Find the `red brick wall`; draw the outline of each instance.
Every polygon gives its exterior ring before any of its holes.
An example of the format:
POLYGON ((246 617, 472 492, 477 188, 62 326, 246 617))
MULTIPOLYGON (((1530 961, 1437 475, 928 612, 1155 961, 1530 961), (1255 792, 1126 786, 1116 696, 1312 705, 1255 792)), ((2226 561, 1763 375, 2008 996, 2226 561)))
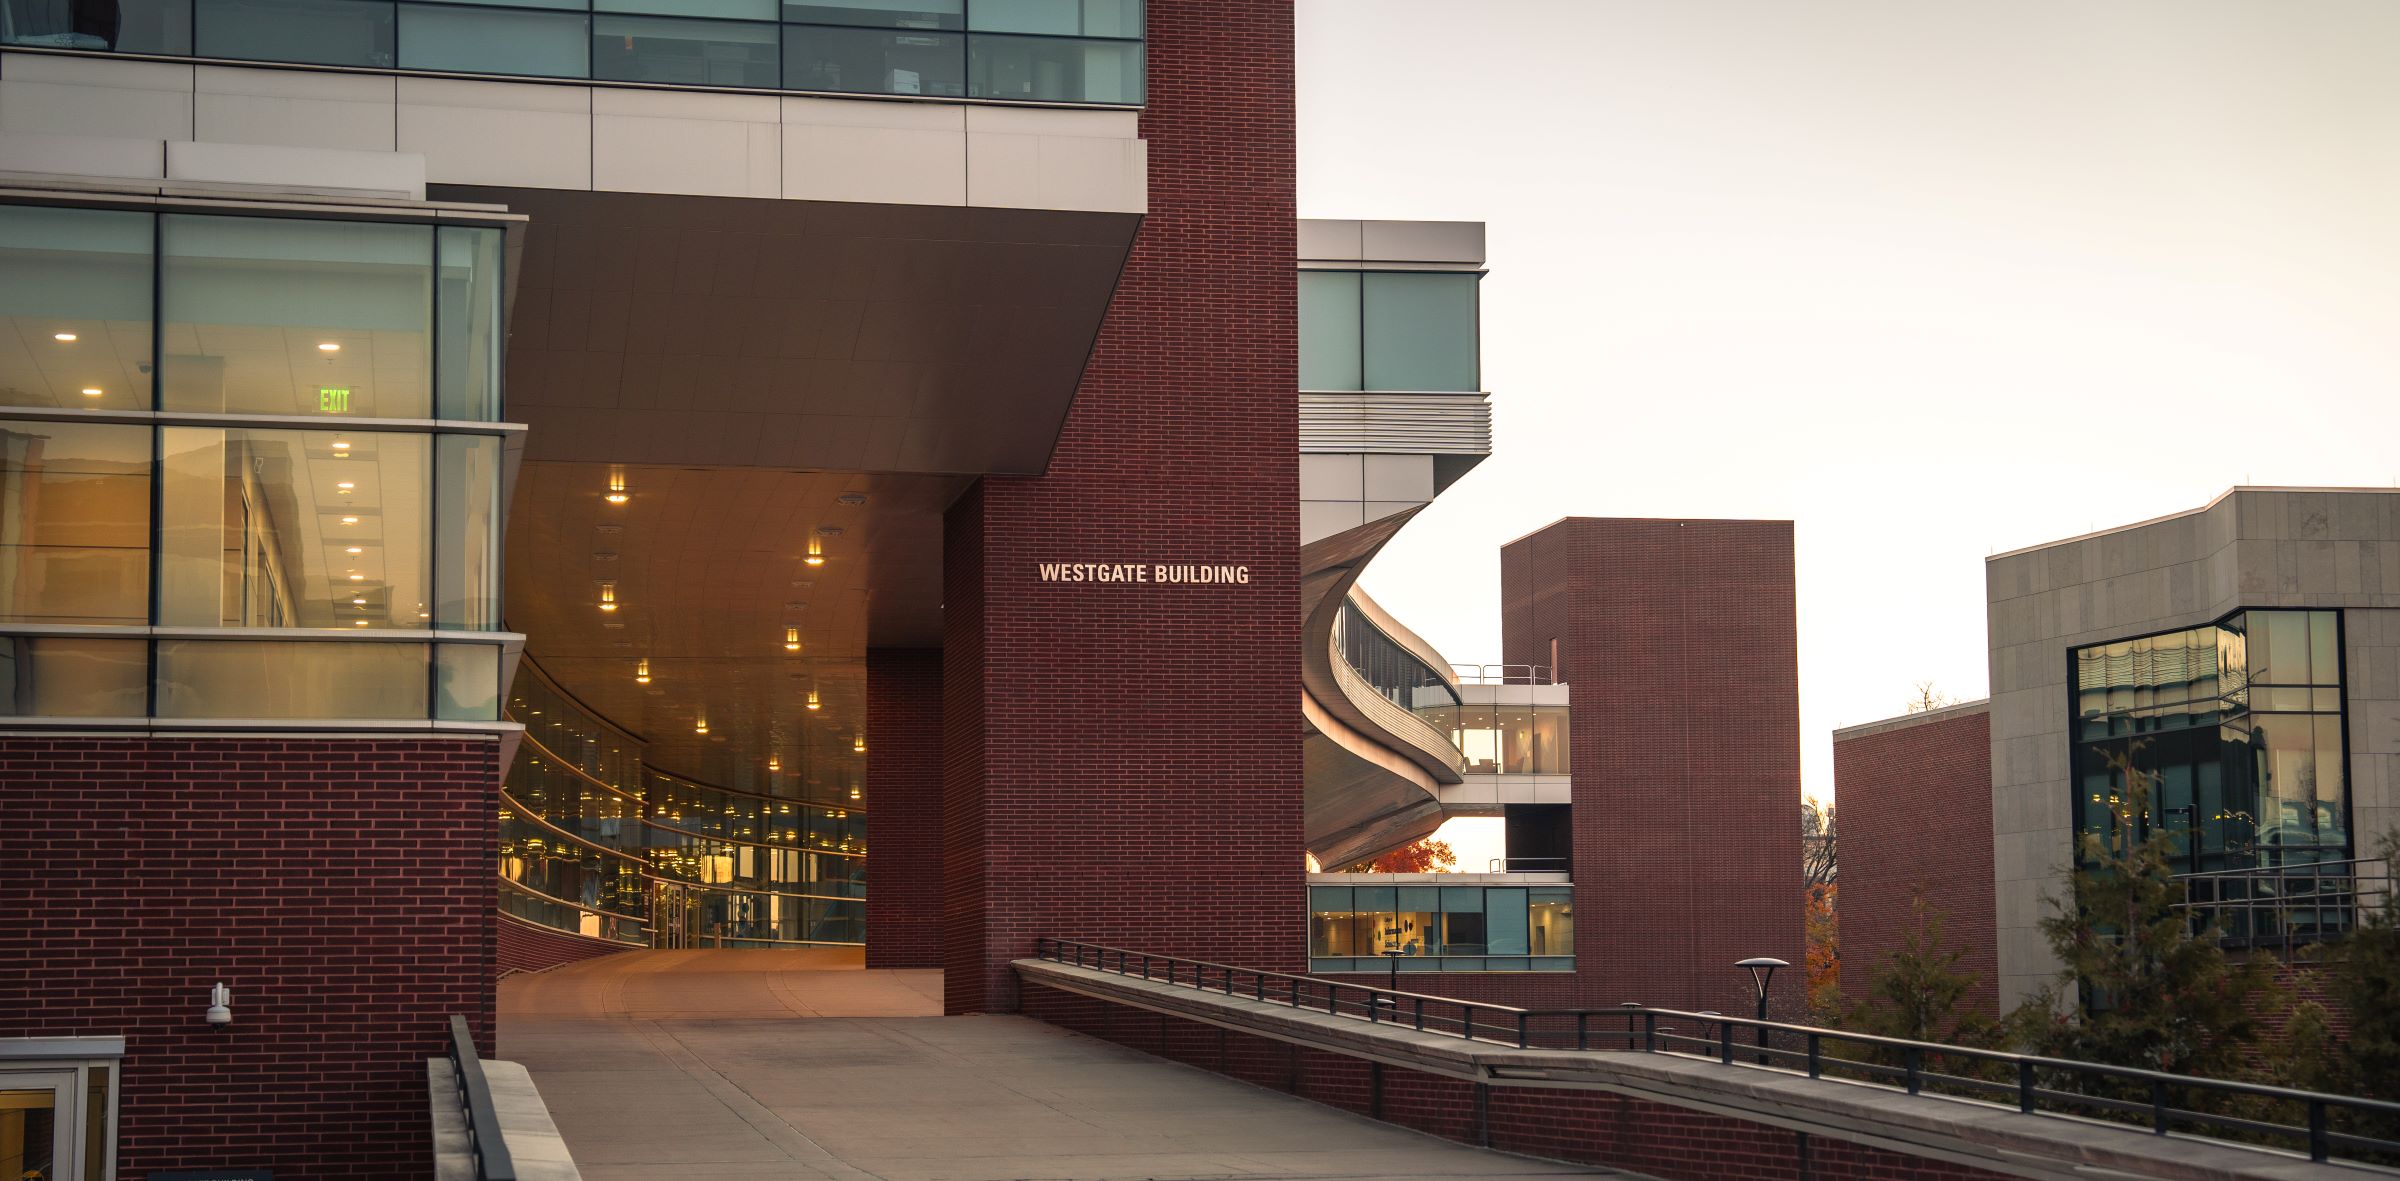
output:
POLYGON ((1016 981, 1005 965, 1044 935, 1062 935, 1254 964, 1297 967, 1304 953, 1298 670, 1296 342, 1291 0, 1167 0, 1148 6, 1149 212, 1136 241, 1046 476, 986 479, 951 510, 945 557, 946 980, 952 1012, 1013 1008, 1016 981), (1041 584, 1035 565, 1046 560, 1246 565, 1247 585, 1041 584))
POLYGON ((496 743, 464 739, 203 739, 0 737, 0 944, 11 960, 0 976, 0 1036, 123 1035, 126 1039, 119 1144, 120 1176, 136 1179, 151 1169, 264 1166, 290 1178, 385 1178, 423 1173, 429 1149, 423 1061, 446 1045, 448 1015, 468 1015, 485 1050, 491 1046, 494 998, 496 743), (221 1031, 202 1021, 211 985, 229 985, 235 1022, 221 1031))
POLYGON ((942 883, 941 879, 942 801, 941 652, 933 649, 871 649, 867 655, 866 728, 870 743, 865 784, 870 857, 866 908, 867 968, 933 968, 941 966, 942 883))
MULTIPOLYGON (((1332 1106, 1464 1143, 1476 1142, 1473 1083, 1387 1066, 1378 1103, 1368 1062, 1037 986, 1025 991, 1025 1013, 1075 1031, 1332 1106)), ((1800 1181, 1798 1136, 1787 1130, 1663 1104, 1589 1091, 1494 1087, 1488 1095, 1488 1145, 1502 1151, 1623 1169, 1670 1181, 1717 1181, 1724 1178, 1800 1181)), ((1984 1181, 2000 1174, 1817 1136, 1810 1140, 1811 1176, 1819 1181, 1984 1181)))
POLYGON ((1967 953, 1958 966, 1980 978, 1967 999, 1986 1014, 1997 1015, 1996 916, 1988 708, 1955 709, 1900 728, 1842 738, 1834 743, 1839 871, 1838 915, 1843 995, 1852 1002, 1864 997, 1874 968, 1896 951, 1915 921, 1911 900, 1919 894, 1942 915, 1944 944, 1967 953))
POLYGON ((1750 956, 1775 956, 1796 965, 1774 979, 1776 1015, 1799 1015, 1802 906, 1794 546, 1790 522, 1569 518, 1502 548, 1504 652, 1509 662, 1549 665, 1555 639, 1560 679, 1570 684, 1577 967, 1570 975, 1453 976, 1420 982, 1421 991, 1533 1005, 1610 1006, 1624 1002, 1747 1013, 1756 1005, 1749 977, 1732 964, 1750 956))
POLYGON ((626 945, 565 932, 501 914, 497 918, 496 972, 499 979, 514 973, 538 972, 586 960, 630 950, 626 945))

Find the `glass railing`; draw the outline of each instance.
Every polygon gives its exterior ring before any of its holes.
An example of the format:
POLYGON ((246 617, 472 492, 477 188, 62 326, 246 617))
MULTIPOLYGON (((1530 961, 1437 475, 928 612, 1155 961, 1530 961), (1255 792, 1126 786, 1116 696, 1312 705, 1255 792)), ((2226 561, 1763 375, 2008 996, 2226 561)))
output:
POLYGON ((0 45, 349 68, 591 80, 684 87, 1140 107, 1146 98, 1142 0, 609 0, 484 0, 480 3, 428 3, 370 0, 0 0, 0 45))
POLYGON ((645 948, 650 942, 646 920, 610 913, 536 893, 516 883, 504 880, 500 893, 500 909, 503 913, 541 926, 574 932, 585 936, 645 948))

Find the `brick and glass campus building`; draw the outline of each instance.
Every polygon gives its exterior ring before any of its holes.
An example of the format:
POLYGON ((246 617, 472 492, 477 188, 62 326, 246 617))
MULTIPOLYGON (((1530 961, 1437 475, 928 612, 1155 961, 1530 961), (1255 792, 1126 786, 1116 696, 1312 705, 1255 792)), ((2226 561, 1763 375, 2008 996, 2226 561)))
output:
POLYGON ((872 967, 941 968, 951 1013, 1016 1010, 1015 960, 1049 935, 1291 971, 1423 970, 1454 994, 1547 1004, 1745 1005, 1741 956, 1798 957, 1793 536, 1787 522, 1566 520, 1504 548, 1505 661, 1458 671, 1352 585, 1393 532, 1491 451, 1478 341, 1481 226, 1296 218, 1289 3, 977 0, 461 4, 438 0, 4 0, 0 8, 0 938, 0 1075, 25 1155, 78 1178, 239 1164, 306 1178, 402 1176, 424 1157, 425 1065, 462 1014, 489 1051, 497 977, 636 948, 848 947, 872 967), (1439 883, 1320 874, 1423 836, 1453 815, 1505 818, 1507 862, 1439 883))
POLYGON ((1979 1003, 2011 1008, 2060 971, 2038 924, 2067 893, 2081 837, 2170 834, 2191 903, 2243 953, 2284 955, 2345 930, 2361 906, 2388 895, 2391 873, 2377 842, 2400 823, 2400 491, 2238 486, 2197 510, 1991 557, 1987 564, 1990 699, 1847 729, 1834 734, 1842 851, 1841 930, 1845 988, 1857 992, 1915 922, 1916 899, 1943 914, 1946 941, 1980 979, 1979 1003))

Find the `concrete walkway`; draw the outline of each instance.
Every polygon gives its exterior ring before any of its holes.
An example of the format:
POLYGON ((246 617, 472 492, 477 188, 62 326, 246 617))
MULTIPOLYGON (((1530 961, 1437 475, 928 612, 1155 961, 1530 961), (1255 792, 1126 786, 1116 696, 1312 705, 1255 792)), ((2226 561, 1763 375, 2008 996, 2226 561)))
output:
POLYGON ((1014 1016, 939 1018, 939 972, 867 972, 835 952, 634 952, 504 981, 501 987, 500 1056, 528 1066, 586 1179, 675 1178, 918 1181, 1250 1179, 1424 1179, 1600 1176, 1607 1171, 1546 1163, 1468 1148, 1350 1115, 1014 1016))

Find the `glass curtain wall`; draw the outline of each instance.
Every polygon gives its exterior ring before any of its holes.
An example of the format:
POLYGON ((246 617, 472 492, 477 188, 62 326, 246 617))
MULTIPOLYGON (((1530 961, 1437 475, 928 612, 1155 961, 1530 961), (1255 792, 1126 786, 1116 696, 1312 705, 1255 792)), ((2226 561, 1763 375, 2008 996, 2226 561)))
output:
POLYGON ((500 646, 436 635, 499 631, 501 437, 486 427, 499 416, 501 229, 0 205, 0 430, 0 646, 11 674, 0 717, 497 720, 500 646), (89 637, 5 635, 9 623, 90 629, 89 637), (224 636, 108 634, 152 626, 224 636), (437 334, 445 341, 442 372, 434 373, 437 334))
POLYGON ((1395 958, 1399 972, 1570 971, 1575 967, 1571 887, 1518 887, 1420 885, 1310 886, 1312 972, 1389 971, 1395 958))
POLYGON ((1478 274, 1446 272, 1301 271, 1299 277, 1300 385, 1304 391, 1473 392, 1479 390, 1478 274))
POLYGON ((1439 712, 1437 724, 1446 724, 1452 741, 1466 759, 1465 772, 1472 774, 1569 774, 1569 708, 1562 705, 1500 704, 1476 702, 1439 712))
POLYGON ((1442 674, 1382 631, 1352 602, 1346 600, 1334 624, 1334 643, 1346 662, 1379 693, 1403 708, 1420 711, 1436 711, 1457 706, 1459 699, 1442 674))
POLYGON ((2339 611, 2250 610, 2208 626, 2076 649, 2073 654, 2075 812, 2078 836, 2141 840, 2161 831, 2170 837, 2180 873, 2258 871, 2344 860, 2351 856, 2339 611), (2133 807, 2133 777, 2149 785, 2146 807, 2133 807))
POLYGON ((1146 101, 1143 0, 373 0, 0 0, 0 44, 333 66, 806 92, 1135 106, 1146 101))
POLYGON ((530 659, 522 661, 507 713, 527 726, 527 740, 503 787, 501 874, 515 893, 537 896, 518 917, 581 933, 618 920, 641 926, 637 941, 648 942, 662 924, 676 928, 670 945, 744 946, 783 943, 860 943, 864 937, 866 815, 859 808, 729 790, 662 773, 643 765, 641 743, 603 723, 548 681, 530 659))

